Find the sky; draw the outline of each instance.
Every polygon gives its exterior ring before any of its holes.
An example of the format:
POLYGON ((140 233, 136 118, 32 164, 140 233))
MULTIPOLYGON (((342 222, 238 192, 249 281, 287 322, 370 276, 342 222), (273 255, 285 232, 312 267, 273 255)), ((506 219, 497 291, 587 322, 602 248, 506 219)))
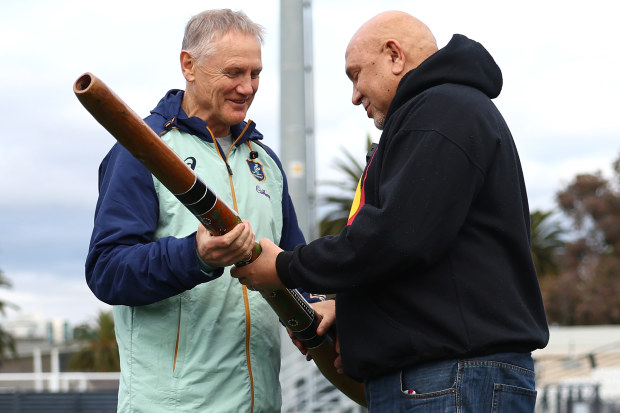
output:
MULTIPOLYGON (((0 109, 4 119, 0 134, 0 268, 13 285, 12 289, 0 289, 0 299, 20 306, 0 316, 0 322, 35 313, 76 324, 93 321, 99 311, 111 308, 94 297, 84 282, 84 265, 97 195, 97 170, 100 162, 115 141, 79 103, 72 91, 74 81, 86 71, 99 77, 141 116, 146 116, 168 89, 185 87, 178 60, 184 27, 189 17, 207 8, 229 8, 242 11, 267 29, 259 91, 248 114, 265 136, 265 143, 279 151, 279 0, 190 1, 174 2, 155 0, 60 1, 23 0, 4 3, 0 15, 0 109)), ((504 88, 495 102, 506 119, 519 150, 532 210, 554 208, 554 195, 578 174, 600 171, 609 178, 611 163, 620 156, 620 104, 620 56, 617 52, 620 39, 613 0, 570 1, 414 0, 316 0, 312 1, 314 74, 316 168, 318 181, 334 178, 334 160, 341 157, 343 148, 364 159, 366 135, 378 142, 380 135, 361 107, 351 105, 351 85, 344 72, 344 51, 353 33, 368 19, 385 10, 405 10, 428 24, 442 48, 456 32, 482 43, 503 70, 504 88)))

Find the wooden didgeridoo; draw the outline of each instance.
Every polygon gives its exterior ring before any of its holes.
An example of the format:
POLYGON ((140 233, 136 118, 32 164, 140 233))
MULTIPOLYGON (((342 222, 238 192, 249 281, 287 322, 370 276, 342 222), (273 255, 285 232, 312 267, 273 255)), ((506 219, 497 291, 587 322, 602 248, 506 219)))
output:
MULTIPOLYGON (((169 190, 188 208, 210 232, 222 235, 242 221, 238 214, 221 200, 194 172, 129 106, 98 78, 90 73, 84 73, 74 84, 73 89, 79 101, 108 132, 137 159, 169 190)), ((327 335, 322 337, 315 334, 319 322, 317 314, 299 292, 293 289, 276 290, 260 292, 281 320, 305 346, 321 372, 333 385, 358 404, 366 406, 364 388, 362 384, 343 374, 337 373, 333 365, 336 356, 332 339, 327 335)), ((261 247, 256 243, 249 259, 236 265, 247 264, 255 260, 261 253, 261 247)))

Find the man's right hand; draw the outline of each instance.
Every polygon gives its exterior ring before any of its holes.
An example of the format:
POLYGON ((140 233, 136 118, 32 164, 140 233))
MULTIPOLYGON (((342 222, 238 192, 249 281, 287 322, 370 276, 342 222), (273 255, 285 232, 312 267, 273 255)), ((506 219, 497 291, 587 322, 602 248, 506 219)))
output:
POLYGON ((196 235, 196 248, 199 256, 206 264, 214 268, 225 267, 248 259, 251 253, 255 243, 255 238, 249 221, 245 220, 237 225, 230 231, 223 235, 212 235, 203 225, 199 225, 196 235))
MULTIPOLYGON (((310 304, 318 315, 320 320, 317 329, 317 335, 322 336, 329 332, 334 342, 334 350, 336 351, 337 357, 335 360, 334 365, 339 373, 342 373, 339 343, 338 340, 334 325, 336 317, 335 306, 335 300, 328 300, 312 303, 310 304)), ((286 329, 293 343, 306 358, 309 361, 313 359, 301 341, 296 338, 290 329, 286 329)))

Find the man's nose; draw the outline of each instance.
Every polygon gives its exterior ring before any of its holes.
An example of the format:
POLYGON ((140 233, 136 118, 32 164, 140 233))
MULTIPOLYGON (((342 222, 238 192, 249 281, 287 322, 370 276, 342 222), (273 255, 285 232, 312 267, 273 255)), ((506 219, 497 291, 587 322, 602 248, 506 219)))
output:
POLYGON ((363 96, 355 86, 353 87, 352 100, 352 104, 355 105, 360 105, 362 101, 363 96))
POLYGON ((254 82, 255 84, 255 81, 257 85, 258 79, 253 79, 251 75, 248 75, 243 77, 237 87, 237 91, 242 94, 246 95, 250 95, 254 94, 255 90, 254 82))

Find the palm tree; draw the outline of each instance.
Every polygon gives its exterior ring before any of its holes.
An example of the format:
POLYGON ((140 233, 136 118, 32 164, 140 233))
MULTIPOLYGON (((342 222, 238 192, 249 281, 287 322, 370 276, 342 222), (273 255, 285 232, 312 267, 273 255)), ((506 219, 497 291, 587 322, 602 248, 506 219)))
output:
POLYGON ((554 211, 549 211, 545 212, 537 210, 530 214, 531 221, 532 241, 532 255, 538 276, 553 275, 558 274, 557 252, 565 245, 562 236, 567 232, 558 222, 549 220, 554 211))
MULTIPOLYGON (((10 356, 16 357, 17 356, 15 340, 8 332, 3 329, 0 324, 0 364, 10 356)), ((5 288, 9 289, 13 286, 9 279, 5 277, 2 270, 0 270, 0 288, 5 288)), ((0 299, 0 314, 5 317, 6 313, 6 308, 9 307, 17 308, 17 306, 13 304, 1 301, 0 299)))
POLYGON ((95 328, 87 324, 80 325, 75 329, 74 333, 76 340, 83 342, 85 346, 71 357, 68 362, 68 368, 72 370, 103 372, 115 372, 120 371, 119 353, 114 331, 114 322, 112 312, 108 312, 100 311, 97 320, 95 328))
MULTIPOLYGON (((341 181, 325 181, 320 184, 334 188, 334 194, 322 196, 320 199, 323 204, 328 206, 332 209, 320 220, 319 226, 320 236, 339 234, 342 229, 346 226, 352 203, 359 180, 363 172, 365 165, 358 161, 357 157, 353 156, 347 149, 343 149, 345 159, 340 159, 336 160, 336 167, 344 174, 345 179, 341 181)), ((367 135, 366 147, 369 151, 372 144, 370 135, 367 135)))

